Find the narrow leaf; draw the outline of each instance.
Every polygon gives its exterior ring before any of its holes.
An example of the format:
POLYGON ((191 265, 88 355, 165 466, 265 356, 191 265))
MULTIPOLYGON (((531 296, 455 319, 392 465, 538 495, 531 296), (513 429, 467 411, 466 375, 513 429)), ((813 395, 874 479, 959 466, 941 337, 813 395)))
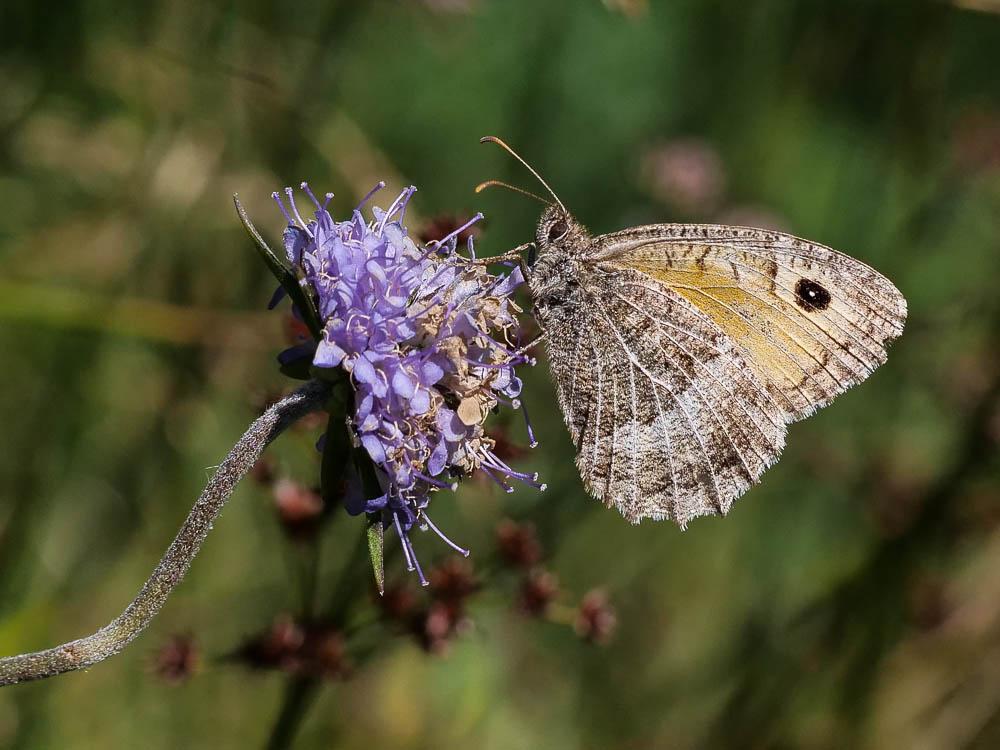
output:
POLYGON ((385 584, 383 548, 384 544, 384 529, 380 514, 368 514, 368 520, 366 532, 371 562, 377 587, 380 595, 384 595, 385 584))

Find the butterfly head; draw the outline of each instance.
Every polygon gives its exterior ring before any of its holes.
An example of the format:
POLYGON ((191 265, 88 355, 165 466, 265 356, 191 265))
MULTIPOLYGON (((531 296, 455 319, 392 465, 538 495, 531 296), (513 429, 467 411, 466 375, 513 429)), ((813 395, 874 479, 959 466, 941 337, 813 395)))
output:
POLYGON ((543 253, 555 246, 563 246, 572 245, 574 241, 585 235, 585 231, 568 212, 558 205, 553 204, 546 208, 540 217, 536 232, 536 242, 539 254, 543 253))
POLYGON ((589 233, 560 205, 550 205, 542 214, 536 230, 536 240, 525 259, 527 269, 526 278, 534 300, 536 313, 547 319, 550 311, 557 308, 565 309, 577 301, 582 271, 580 264, 580 253, 589 243, 589 233))

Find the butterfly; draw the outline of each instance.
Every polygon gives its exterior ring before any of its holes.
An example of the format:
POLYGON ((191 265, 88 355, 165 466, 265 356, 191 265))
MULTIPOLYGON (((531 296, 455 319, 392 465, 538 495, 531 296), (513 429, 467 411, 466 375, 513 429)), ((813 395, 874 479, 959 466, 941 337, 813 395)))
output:
POLYGON ((777 231, 735 226, 669 223, 635 227, 595 237, 575 219, 540 175, 501 139, 489 135, 481 141, 499 144, 531 171, 555 200, 551 201, 494 179, 481 184, 476 191, 498 184, 547 202, 537 226, 535 242, 517 249, 544 343, 562 414, 576 448, 576 465, 587 491, 635 524, 644 518, 673 520, 683 528, 694 517, 725 514, 781 455, 788 425, 809 415, 867 377, 886 359, 886 343, 902 335, 907 311, 906 300, 888 279, 862 262, 830 248, 777 231))

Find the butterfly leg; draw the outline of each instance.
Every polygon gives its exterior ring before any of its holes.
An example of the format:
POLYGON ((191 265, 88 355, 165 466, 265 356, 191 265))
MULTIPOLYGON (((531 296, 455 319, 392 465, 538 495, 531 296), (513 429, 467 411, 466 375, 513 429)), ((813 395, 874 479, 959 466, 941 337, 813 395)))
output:
POLYGON ((522 356, 544 340, 545 336, 545 332, 544 331, 540 333, 529 342, 518 349, 512 354, 512 358, 522 356))
POLYGON ((479 258, 472 261, 473 264, 480 265, 490 265, 499 263, 512 262, 517 261, 522 267, 522 272, 525 272, 524 253, 526 250, 535 248, 535 243, 529 242, 516 247, 498 256, 479 258))

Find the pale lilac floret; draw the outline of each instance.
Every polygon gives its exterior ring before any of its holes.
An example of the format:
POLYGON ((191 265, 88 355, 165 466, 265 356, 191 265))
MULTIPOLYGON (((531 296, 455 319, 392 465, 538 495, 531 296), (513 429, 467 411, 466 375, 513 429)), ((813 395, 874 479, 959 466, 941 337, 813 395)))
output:
POLYGON ((298 210, 292 189, 272 194, 289 225, 282 236, 286 256, 315 302, 324 330, 314 349, 298 347, 283 354, 286 358, 311 355, 314 367, 340 367, 349 373, 355 392, 352 422, 355 439, 375 464, 383 494, 376 499, 350 498, 346 504, 350 513, 380 513, 385 527, 393 526, 400 536, 406 563, 426 583, 408 534, 414 525, 433 531, 455 550, 465 555, 469 552, 447 538, 428 517, 427 508, 432 492, 455 488, 459 480, 479 468, 509 492, 509 478, 543 489, 536 476, 515 471, 493 453, 494 442, 482 431, 486 416, 500 404, 519 408, 522 383, 514 368, 533 362, 516 341, 519 308, 511 296, 523 280, 519 268, 498 276, 489 273, 484 265, 473 263, 474 251, 469 240, 470 259, 457 254, 457 234, 480 219, 479 215, 441 240, 419 246, 409 237, 403 218, 416 188, 404 189, 386 211, 374 206, 367 221, 361 210, 383 184, 375 187, 346 221, 336 222, 327 210, 331 195, 321 204, 304 182, 301 186, 315 209, 307 221, 298 210))

